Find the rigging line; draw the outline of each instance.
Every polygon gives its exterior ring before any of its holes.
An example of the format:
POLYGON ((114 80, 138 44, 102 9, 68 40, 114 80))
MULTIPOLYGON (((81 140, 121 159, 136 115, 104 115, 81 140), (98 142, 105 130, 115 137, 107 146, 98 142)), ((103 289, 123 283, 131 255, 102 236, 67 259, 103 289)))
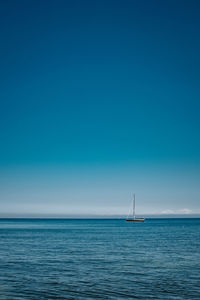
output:
POLYGON ((130 200, 130 204, 128 213, 127 218, 128 219, 131 213, 132 207, 132 200, 130 200))

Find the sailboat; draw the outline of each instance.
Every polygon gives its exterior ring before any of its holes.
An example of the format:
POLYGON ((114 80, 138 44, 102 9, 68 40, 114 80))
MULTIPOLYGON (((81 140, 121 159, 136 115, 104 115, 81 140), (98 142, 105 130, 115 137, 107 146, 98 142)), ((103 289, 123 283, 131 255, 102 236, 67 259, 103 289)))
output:
POLYGON ((128 222, 144 222, 145 220, 145 218, 136 218, 135 213, 135 195, 134 193, 133 202, 133 213, 131 217, 129 217, 129 214, 126 220, 128 222))

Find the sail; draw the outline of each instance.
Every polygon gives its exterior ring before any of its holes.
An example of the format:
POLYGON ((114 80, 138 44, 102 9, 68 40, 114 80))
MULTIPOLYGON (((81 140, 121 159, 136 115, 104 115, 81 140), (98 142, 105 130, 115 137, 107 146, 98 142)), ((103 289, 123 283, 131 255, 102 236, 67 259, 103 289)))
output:
POLYGON ((135 195, 134 193, 133 200, 133 219, 135 219, 135 195))
POLYGON ((135 194, 133 194, 133 201, 131 207, 132 205, 132 209, 129 210, 129 211, 126 221, 129 222, 144 222, 145 220, 145 218, 136 218, 135 209, 135 194), (130 210, 132 210, 132 212, 130 212, 130 210))

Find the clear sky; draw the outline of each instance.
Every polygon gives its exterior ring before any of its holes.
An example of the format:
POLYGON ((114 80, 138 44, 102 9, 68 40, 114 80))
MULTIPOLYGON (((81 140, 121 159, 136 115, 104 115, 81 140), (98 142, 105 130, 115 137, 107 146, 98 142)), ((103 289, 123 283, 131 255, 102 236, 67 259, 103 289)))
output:
POLYGON ((54 1, 21 0, 11 1, 7 0, 0 3, 0 129, 0 214, 30 214, 34 213, 53 214, 125 214, 128 210, 132 192, 136 192, 138 213, 200 213, 200 141, 199 137, 200 117, 200 1, 123 0, 89 1, 76 0, 54 1))

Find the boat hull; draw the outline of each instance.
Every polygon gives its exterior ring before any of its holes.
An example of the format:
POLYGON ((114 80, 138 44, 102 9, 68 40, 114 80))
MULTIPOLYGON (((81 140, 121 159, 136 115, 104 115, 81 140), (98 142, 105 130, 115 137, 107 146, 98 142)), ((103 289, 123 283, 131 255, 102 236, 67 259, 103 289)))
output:
POLYGON ((125 221, 130 222, 144 222, 146 220, 144 219, 128 219, 125 221))

